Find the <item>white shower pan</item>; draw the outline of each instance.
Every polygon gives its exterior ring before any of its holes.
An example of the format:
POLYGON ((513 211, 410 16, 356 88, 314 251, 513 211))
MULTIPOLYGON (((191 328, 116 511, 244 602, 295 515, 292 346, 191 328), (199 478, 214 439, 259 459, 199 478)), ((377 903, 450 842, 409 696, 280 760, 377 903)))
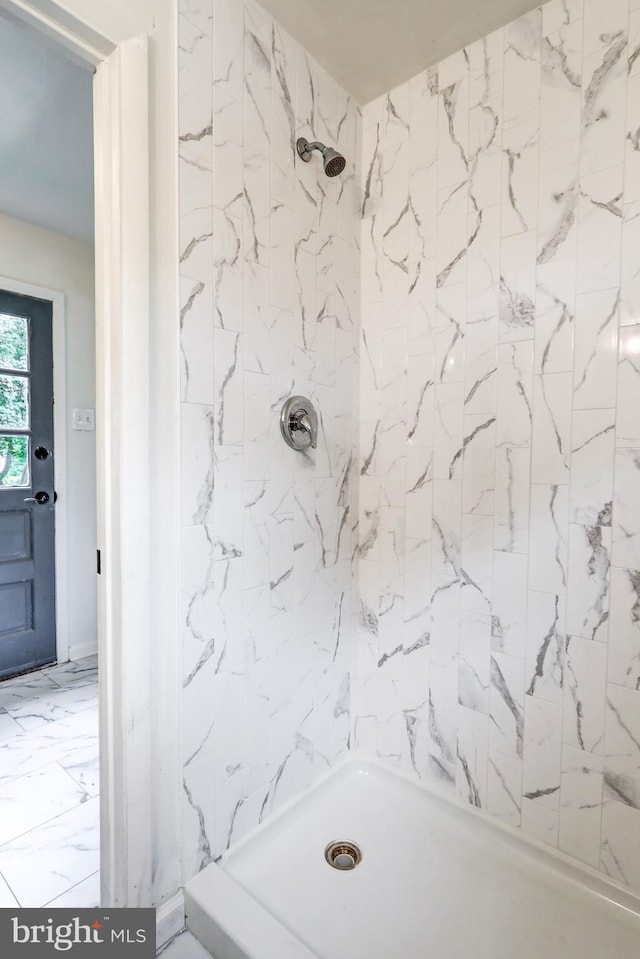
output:
POLYGON ((350 759, 329 775, 323 782, 193 879, 185 889, 188 927, 216 959, 471 959, 636 959, 640 954, 640 899, 586 867, 394 773, 374 762, 350 759), (324 860, 326 844, 340 839, 355 841, 362 849, 362 862, 350 871, 337 871, 324 860))

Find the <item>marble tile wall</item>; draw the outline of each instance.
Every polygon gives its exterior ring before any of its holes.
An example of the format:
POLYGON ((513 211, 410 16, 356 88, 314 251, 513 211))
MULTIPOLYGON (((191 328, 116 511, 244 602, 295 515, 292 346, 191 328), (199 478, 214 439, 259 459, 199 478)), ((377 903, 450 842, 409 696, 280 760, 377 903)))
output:
POLYGON ((348 749, 350 733, 350 679, 356 622, 352 583, 357 487, 356 467, 359 228, 355 174, 360 113, 353 101, 259 6, 249 0, 179 0, 180 259, 182 371, 182 544, 183 644, 184 876, 186 880, 271 811, 306 786, 348 749), (312 397, 322 422, 317 452, 302 455, 286 447, 279 433, 279 415, 284 399, 294 392, 312 397), (325 177, 318 156, 309 165, 295 160, 294 145, 299 135, 337 145, 347 158, 346 173, 334 180, 325 177))
POLYGON ((421 778, 433 777, 452 794, 640 890, 640 3, 636 0, 552 0, 366 106, 363 110, 359 558, 361 610, 353 704, 354 744, 421 778))

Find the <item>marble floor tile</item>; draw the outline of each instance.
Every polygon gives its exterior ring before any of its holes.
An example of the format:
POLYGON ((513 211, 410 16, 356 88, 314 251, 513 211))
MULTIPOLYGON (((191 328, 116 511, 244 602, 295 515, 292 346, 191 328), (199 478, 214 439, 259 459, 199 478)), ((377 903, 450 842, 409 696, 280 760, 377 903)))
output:
POLYGON ((43 674, 60 686, 80 685, 98 682, 98 656, 96 654, 76 661, 53 665, 42 670, 43 674))
POLYGON ((48 677, 40 672, 35 672, 20 677, 0 682, 0 708, 8 709, 17 707, 22 703, 34 700, 44 693, 51 692, 59 687, 48 677))
POLYGON ((24 732, 0 743, 0 781, 23 775, 50 763, 58 761, 81 749, 91 746, 98 747, 98 721, 97 708, 92 707, 72 716, 52 722, 30 732, 24 732))
POLYGON ((0 846, 39 826, 65 812, 85 802, 89 798, 87 793, 76 780, 57 764, 53 763, 40 769, 0 784, 0 846))
POLYGON ((97 745, 92 745, 75 752, 59 761, 59 765, 92 797, 99 795, 99 751, 97 745))
POLYGON ((0 742, 20 734, 23 730, 9 714, 0 707, 0 742))
POLYGON ((171 941, 168 946, 161 950, 157 955, 162 955, 163 959, 211 959, 210 955, 193 935, 189 931, 185 931, 171 941))
POLYGON ((78 883, 59 896, 47 903, 47 907, 56 908, 90 908, 100 905, 100 872, 97 871, 86 879, 78 883))
POLYGON ((9 704, 5 706, 7 712, 25 731, 29 731, 60 719, 66 718, 97 704, 97 689, 94 683, 65 686, 61 687, 55 685, 50 689, 41 689, 33 698, 22 699, 14 704, 9 704))
POLYGON ((0 908, 11 908, 19 905, 19 904, 5 880, 0 875, 0 908))
POLYGON ((95 797, 58 816, 54 819, 5 844, 0 847, 0 872, 22 907, 41 907, 95 873, 99 868, 99 798, 95 797))
POLYGON ((97 656, 75 662, 57 665, 0 683, 0 907, 53 905, 57 907, 98 905, 99 899, 99 768, 98 757, 97 656))

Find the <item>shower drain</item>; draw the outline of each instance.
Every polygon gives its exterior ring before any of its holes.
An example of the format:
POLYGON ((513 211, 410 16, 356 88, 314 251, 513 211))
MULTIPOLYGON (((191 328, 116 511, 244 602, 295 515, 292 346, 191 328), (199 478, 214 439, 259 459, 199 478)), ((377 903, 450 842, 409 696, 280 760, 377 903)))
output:
POLYGON ((325 860, 334 868, 341 871, 345 871, 353 869, 359 864, 362 858, 362 853, 358 845, 352 841, 343 840, 331 842, 325 849, 325 860))

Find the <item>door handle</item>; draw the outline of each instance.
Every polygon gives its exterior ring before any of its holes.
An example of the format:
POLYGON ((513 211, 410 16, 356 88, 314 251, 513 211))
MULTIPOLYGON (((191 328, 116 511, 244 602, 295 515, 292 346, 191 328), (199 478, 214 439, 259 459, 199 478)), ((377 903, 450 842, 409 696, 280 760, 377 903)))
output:
POLYGON ((49 494, 45 491, 39 491, 32 497, 24 498, 24 502, 33 502, 39 505, 44 505, 49 502, 50 498, 49 494))

